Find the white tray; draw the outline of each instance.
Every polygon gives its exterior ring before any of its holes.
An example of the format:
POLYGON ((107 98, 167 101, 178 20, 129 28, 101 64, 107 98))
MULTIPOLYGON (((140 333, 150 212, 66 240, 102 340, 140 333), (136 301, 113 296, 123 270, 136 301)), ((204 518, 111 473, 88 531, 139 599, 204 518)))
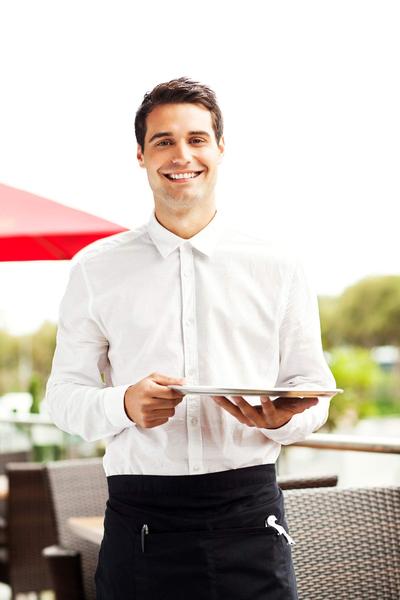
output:
POLYGON ((186 394, 229 396, 255 396, 288 397, 331 397, 344 391, 341 389, 307 389, 285 388, 256 389, 240 388, 217 387, 211 386, 170 385, 167 387, 186 394))

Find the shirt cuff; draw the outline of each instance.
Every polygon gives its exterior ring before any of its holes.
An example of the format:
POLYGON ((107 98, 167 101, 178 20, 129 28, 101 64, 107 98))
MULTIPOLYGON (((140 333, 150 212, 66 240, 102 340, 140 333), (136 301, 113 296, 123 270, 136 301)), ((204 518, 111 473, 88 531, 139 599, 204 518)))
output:
POLYGON ((127 416, 124 406, 124 398, 126 390, 133 384, 128 384, 120 386, 109 387, 104 395, 104 411, 107 418, 112 425, 120 429, 136 426, 136 423, 127 416))
POLYGON ((278 428, 272 429, 262 428, 262 432, 270 439, 274 441, 282 444, 286 442, 290 438, 292 433, 298 429, 298 426, 296 422, 298 420, 299 414, 295 414, 286 424, 278 428))

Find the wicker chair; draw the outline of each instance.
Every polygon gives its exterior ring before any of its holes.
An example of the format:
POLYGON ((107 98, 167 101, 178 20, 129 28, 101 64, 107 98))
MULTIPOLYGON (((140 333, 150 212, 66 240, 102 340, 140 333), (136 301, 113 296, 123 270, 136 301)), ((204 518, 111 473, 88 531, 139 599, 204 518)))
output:
POLYGON ((52 586, 50 575, 46 562, 42 556, 42 548, 56 541, 56 533, 51 504, 44 467, 41 463, 25 463, 7 463, 6 472, 9 482, 9 488, 7 508, 9 566, 9 582, 13 595, 31 592, 39 593, 44 590, 49 590, 52 586))
MULTIPOLYGON (((31 455, 30 451, 19 451, 7 453, 0 452, 0 475, 4 475, 7 463, 12 462, 27 462, 31 460, 31 455)), ((0 551, 7 545, 6 528, 7 530, 6 515, 6 500, 0 500, 0 551)), ((3 580, 0 575, 0 581, 4 581, 3 580)), ((0 573, 1 571, 1 566, 0 567, 0 573)), ((1 559, 0 564, 1 565, 1 559)))
POLYGON ((72 533, 68 526, 67 519, 73 516, 88 516, 104 514, 108 493, 107 483, 101 459, 93 458, 51 462, 47 463, 47 474, 55 515, 58 537, 58 546, 45 549, 44 554, 48 561, 53 579, 53 588, 56 592, 57 600, 91 600, 95 598, 94 574, 97 564, 99 547, 82 539, 72 533))
POLYGON ((30 450, 25 451, 5 452, 0 452, 0 474, 6 474, 6 465, 10 462, 16 463, 17 462, 28 462, 32 460, 32 454, 30 450))
POLYGON ((398 600, 400 596, 400 487, 370 487, 357 489, 323 489, 291 490, 284 492, 286 512, 290 532, 296 543, 293 547, 293 558, 298 584, 299 600, 306 600, 379 600, 398 600))
MULTIPOLYGON (((7 533, 7 521, 6 517, 7 505, 7 500, 0 499, 0 582, 9 584, 10 581, 9 576, 9 557, 7 533)), ((5 475, 6 464, 10 462, 26 462, 31 460, 31 453, 28 449, 27 451, 1 452, 0 455, 0 475, 5 475)))

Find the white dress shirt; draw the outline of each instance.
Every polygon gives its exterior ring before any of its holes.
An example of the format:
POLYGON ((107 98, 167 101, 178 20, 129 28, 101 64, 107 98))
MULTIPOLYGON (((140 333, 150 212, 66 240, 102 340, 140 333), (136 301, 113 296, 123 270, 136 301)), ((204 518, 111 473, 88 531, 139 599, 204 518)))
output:
MULTIPOLYGON (((329 400, 321 397, 317 405, 293 417, 286 425, 274 430, 248 427, 242 424, 207 396, 186 396, 166 424, 153 428, 142 428, 131 421, 124 411, 124 393, 128 387, 155 371, 173 377, 185 377, 187 383, 228 387, 267 388, 281 385, 303 388, 336 387, 323 355, 316 295, 310 290, 302 269, 296 260, 285 255, 274 245, 225 225, 217 212, 212 221, 189 241, 179 237, 162 226, 152 214, 149 222, 137 229, 95 242, 76 257, 61 305, 56 349, 46 399, 51 418, 60 429, 90 441, 108 437, 104 463, 106 474, 143 474, 176 475, 206 473, 276 462, 281 445, 301 440, 324 423, 328 415, 329 400)), ((246 397, 253 404, 260 404, 258 397, 246 397)))

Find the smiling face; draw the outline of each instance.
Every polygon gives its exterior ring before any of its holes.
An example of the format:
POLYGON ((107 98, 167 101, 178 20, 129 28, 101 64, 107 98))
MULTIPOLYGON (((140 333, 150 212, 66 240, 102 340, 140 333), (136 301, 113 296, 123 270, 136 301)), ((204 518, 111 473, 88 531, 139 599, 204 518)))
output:
POLYGON ((138 145, 137 156, 140 166, 146 169, 149 183, 153 192, 156 208, 171 215, 181 215, 192 210, 208 213, 215 206, 214 193, 218 168, 224 149, 223 137, 218 145, 212 124, 211 114, 202 104, 184 103, 157 105, 147 117, 144 150, 138 145))

